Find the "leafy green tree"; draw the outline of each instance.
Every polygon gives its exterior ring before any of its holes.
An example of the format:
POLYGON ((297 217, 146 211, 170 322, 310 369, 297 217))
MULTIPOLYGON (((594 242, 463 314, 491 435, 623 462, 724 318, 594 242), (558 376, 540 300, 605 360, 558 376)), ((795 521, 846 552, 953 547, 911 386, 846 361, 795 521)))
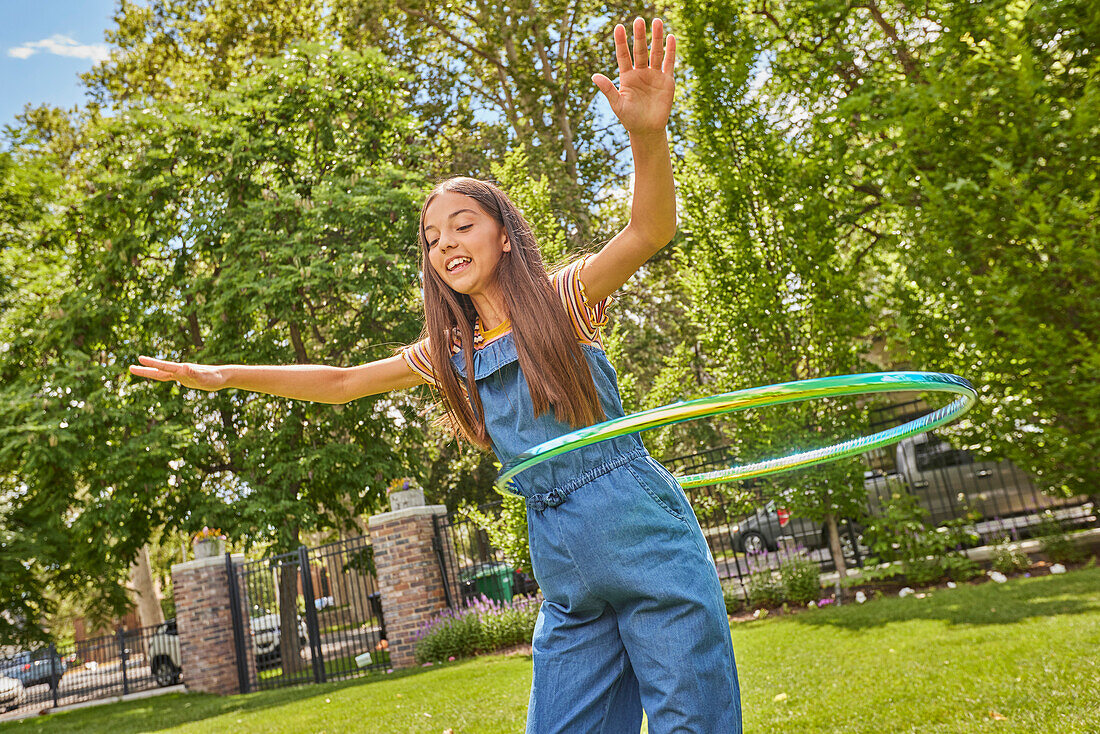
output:
MULTIPOLYGON (((751 71, 759 59, 751 32, 737 15, 711 4, 686 2, 682 12, 687 27, 684 58, 691 68, 691 124, 686 133, 693 146, 685 158, 692 175, 681 179, 683 258, 688 266, 681 271, 690 299, 688 310, 697 328, 709 380, 700 392, 711 393, 756 385, 856 372, 870 319, 861 294, 859 261, 849 254, 830 203, 820 192, 828 171, 807 161, 790 141, 774 133, 751 94, 751 71)), ((830 442, 859 430, 860 414, 852 404, 841 401, 814 401, 783 409, 740 413, 722 427, 738 461, 771 457, 830 442)), ((780 476, 768 485, 795 514, 826 523, 836 566, 845 571, 836 524, 840 518, 860 514, 863 496, 861 474, 853 461, 780 476)), ((669 367, 673 385, 694 353, 685 347, 669 367)))
POLYGON ((821 190, 848 231, 848 250, 873 264, 864 285, 879 317, 879 331, 897 360, 919 368, 955 371, 973 380, 982 392, 982 401, 959 431, 976 446, 1013 460, 1053 492, 1083 492, 1097 485, 1096 467, 1090 452, 1100 437, 1096 348, 1100 318, 1096 274, 1098 261, 1096 174, 1098 157, 1096 71, 1100 18, 1094 2, 1007 0, 976 4, 936 2, 915 6, 869 2, 850 6, 812 0, 740 6, 767 77, 756 95, 778 129, 798 146, 809 170, 826 171, 821 190))
MULTIPOLYGON (((68 528, 70 518, 54 504, 34 497, 33 475, 55 477, 66 469, 53 460, 49 438, 36 447, 35 436, 43 425, 43 405, 27 391, 17 391, 6 381, 12 373, 4 369, 5 383, 0 401, 4 401, 5 420, 0 421, 0 547, 0 641, 45 639, 45 624, 66 598, 83 596, 93 585, 88 579, 114 579, 110 565, 83 543, 74 543, 68 528), (18 470, 29 460, 28 475, 18 470), (13 405, 6 402, 13 394, 18 403, 13 405)), ((57 109, 29 107, 6 132, 8 149, 0 154, 0 365, 18 358, 18 338, 34 338, 34 326, 56 314, 58 292, 69 282, 69 270, 58 245, 58 235, 77 146, 73 120, 57 109)), ((120 584, 102 594, 116 604, 126 603, 120 584)))
POLYGON ((650 5, 561 0, 536 5, 478 1, 459 4, 436 3, 423 0, 339 0, 333 4, 347 40, 381 47, 413 79, 420 117, 429 122, 444 165, 438 175, 487 175, 492 160, 500 161, 507 150, 519 148, 527 155, 530 175, 548 177, 555 215, 575 246, 602 234, 601 223, 592 220, 593 207, 625 186, 627 173, 615 160, 629 143, 613 116, 601 114, 601 102, 589 78, 614 66, 611 38, 614 25, 653 11, 650 5))
POLYGON ((133 106, 145 100, 176 101, 202 99, 211 92, 224 90, 241 79, 263 69, 262 60, 279 55, 295 43, 335 41, 334 33, 324 25, 328 3, 309 0, 250 0, 246 2, 211 2, 207 0, 152 0, 148 2, 120 0, 112 18, 114 25, 107 30, 106 39, 112 46, 111 55, 82 77, 95 102, 104 107, 133 106))
POLYGON ((105 617, 124 608, 123 584, 133 556, 159 528, 221 527, 232 535, 287 550, 296 546, 301 530, 348 524, 353 516, 380 508, 387 479, 405 474, 422 439, 419 418, 406 395, 379 396, 342 406, 319 405, 231 391, 208 394, 132 379, 125 370, 142 353, 205 363, 326 363, 345 366, 385 356, 417 336, 415 219, 423 184, 414 173, 420 152, 406 144, 410 122, 398 81, 379 57, 319 46, 301 46, 270 62, 263 71, 210 96, 202 105, 166 101, 124 110, 89 127, 81 158, 83 198, 74 199, 52 236, 12 255, 29 264, 54 256, 60 265, 20 284, 18 306, 5 311, 0 322, 0 424, 8 427, 0 443, 0 476, 20 478, 8 491, 11 526, 36 535, 36 547, 57 544, 53 555, 24 557, 45 583, 95 577, 102 592, 98 609, 105 617))

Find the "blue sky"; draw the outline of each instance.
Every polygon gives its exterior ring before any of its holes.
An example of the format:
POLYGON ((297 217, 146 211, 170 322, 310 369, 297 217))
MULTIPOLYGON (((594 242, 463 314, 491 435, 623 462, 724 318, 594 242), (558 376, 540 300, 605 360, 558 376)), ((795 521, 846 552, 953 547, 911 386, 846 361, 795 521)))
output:
POLYGON ((85 97, 77 75, 91 69, 97 58, 101 58, 107 48, 103 35, 110 24, 117 0, 0 0, 0 127, 14 122, 15 115, 21 112, 26 104, 48 104, 68 108, 83 102, 85 97))

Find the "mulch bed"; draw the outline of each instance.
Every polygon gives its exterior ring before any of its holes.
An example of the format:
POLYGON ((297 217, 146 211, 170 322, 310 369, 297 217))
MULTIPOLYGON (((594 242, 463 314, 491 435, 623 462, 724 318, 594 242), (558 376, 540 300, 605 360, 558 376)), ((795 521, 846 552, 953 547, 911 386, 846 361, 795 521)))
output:
MULTIPOLYGON (((884 596, 895 596, 905 587, 913 588, 916 596, 920 597, 929 592, 949 589, 947 579, 930 586, 917 587, 905 581, 903 576, 890 579, 842 587, 843 604, 855 604, 856 591, 863 591, 869 601, 878 593, 884 596)), ((769 616, 791 614, 807 611, 807 606, 789 603, 785 605, 761 605, 749 607, 728 616, 732 622, 748 622, 759 618, 758 610, 766 609, 769 616)), ((1049 568, 1054 564, 1044 559, 1033 563, 1026 571, 1009 576, 1009 578, 1045 576, 1051 575, 1049 568)), ((973 586, 993 582, 985 572, 971 580, 954 582, 958 585, 968 584, 973 586)), ((1096 564, 1096 557, 1079 563, 1063 563, 1067 571, 1083 568, 1096 564)), ((823 599, 834 599, 833 593, 823 588, 823 599)))

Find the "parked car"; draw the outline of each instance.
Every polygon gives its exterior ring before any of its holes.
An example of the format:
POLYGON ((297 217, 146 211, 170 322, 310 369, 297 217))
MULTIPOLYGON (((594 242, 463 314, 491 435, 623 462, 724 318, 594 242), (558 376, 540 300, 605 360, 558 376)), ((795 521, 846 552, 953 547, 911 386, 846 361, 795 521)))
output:
MULTIPOLYGON (((177 624, 176 619, 169 619, 155 630, 149 641, 148 652, 151 672, 159 686, 170 686, 179 682, 182 666, 177 624)), ((249 621, 252 630, 253 652, 258 668, 273 667, 281 665, 280 632, 279 614, 263 613, 267 610, 257 609, 260 613, 249 621)), ((298 618, 298 642, 299 650, 308 644, 307 630, 304 621, 298 618)))
POLYGON ((1036 489, 1027 474, 1009 461, 977 461, 970 451, 955 448, 932 431, 902 440, 895 447, 895 473, 872 472, 865 480, 871 512, 876 512, 882 497, 887 497, 898 488, 907 489, 915 496, 920 506, 929 513, 931 524, 938 524, 971 512, 988 519, 1040 513, 1044 510, 1083 504, 1088 497, 1055 498, 1036 489))
MULTIPOLYGON (((1009 517, 1031 513, 1037 514, 1047 509, 1080 504, 1087 501, 1088 497, 1055 498, 1036 490, 1025 473, 1010 462, 977 461, 969 451, 955 448, 931 431, 901 440, 895 447, 896 473, 866 471, 864 481, 870 514, 878 514, 885 498, 896 492, 911 492, 934 525, 972 513, 984 518, 1009 517)), ((750 554, 777 550, 781 541, 786 539, 813 549, 827 547, 828 537, 824 525, 793 516, 780 504, 770 502, 730 530, 734 548, 750 554)), ((862 543, 862 528, 857 524, 842 521, 838 528, 845 555, 851 555, 857 543, 862 543)))
MULTIPOLYGON (((281 628, 280 615, 276 613, 266 613, 266 610, 260 609, 258 614, 250 619, 250 626, 252 631, 253 649, 258 667, 274 667, 281 664, 281 628)), ((307 628, 304 621, 298 616, 298 649, 296 653, 309 644, 307 628)))
POLYGON ((9 711, 20 706, 24 698, 24 685, 19 679, 0 675, 0 711, 9 711))
MULTIPOLYGON (((731 538, 735 549, 750 554, 754 554, 778 550, 781 541, 786 540, 803 546, 810 550, 829 547, 827 529, 824 524, 793 516, 787 509, 773 500, 731 528, 731 538)), ((859 524, 843 521, 837 526, 842 549, 846 557, 854 557, 856 544, 862 544, 862 528, 859 524)))
POLYGON ((17 653, 9 659, 0 661, 0 676, 18 679, 26 689, 37 685, 46 684, 56 685, 67 670, 67 662, 55 653, 51 653, 48 647, 33 651, 22 651, 17 653))
POLYGON ((180 678, 181 670, 181 663, 180 650, 176 620, 172 618, 158 626, 149 639, 147 654, 150 664, 150 669, 159 686, 164 687, 177 684, 180 678))

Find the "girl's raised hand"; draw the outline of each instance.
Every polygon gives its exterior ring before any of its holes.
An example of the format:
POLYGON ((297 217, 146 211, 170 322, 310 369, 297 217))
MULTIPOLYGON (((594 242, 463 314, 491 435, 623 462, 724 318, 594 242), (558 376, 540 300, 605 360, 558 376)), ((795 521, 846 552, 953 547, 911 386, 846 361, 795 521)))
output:
POLYGON ((671 109, 674 90, 673 70, 675 65, 675 39, 671 34, 665 39, 663 21, 654 18, 652 25, 652 50, 647 50, 645 20, 637 17, 633 24, 633 59, 627 46, 626 29, 620 24, 615 27, 614 35, 619 75, 618 90, 609 78, 601 74, 593 75, 592 80, 608 100, 614 112, 630 134, 654 133, 665 129, 671 109))
POLYGON ((225 386, 226 380, 219 368, 190 363, 179 363, 139 355, 138 359, 142 366, 132 365, 129 368, 130 373, 136 376, 145 377, 160 381, 174 380, 186 388, 216 391, 225 386))

